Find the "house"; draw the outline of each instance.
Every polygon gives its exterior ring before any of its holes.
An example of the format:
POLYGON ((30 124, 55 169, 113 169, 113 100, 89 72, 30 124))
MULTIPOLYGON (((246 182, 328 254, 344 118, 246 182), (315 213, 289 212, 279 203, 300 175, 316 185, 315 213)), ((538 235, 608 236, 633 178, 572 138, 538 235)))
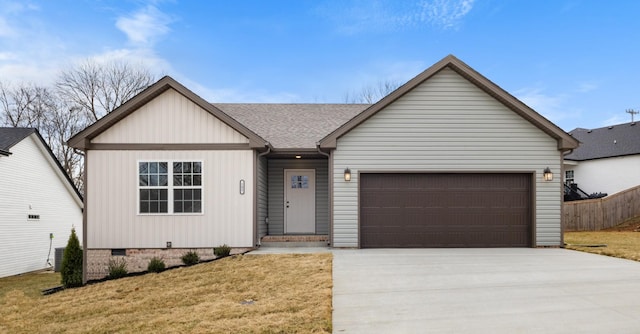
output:
POLYGON ((0 201, 2 209, 0 213, 0 254, 4 254, 0 261, 0 278, 48 268, 53 265, 55 247, 65 247, 74 226, 78 235, 82 234, 83 203, 81 196, 37 130, 33 128, 12 128, 0 127, 0 201))
POLYGON ((211 104, 167 76, 69 140, 70 145, 86 152, 85 244, 88 250, 88 278, 104 276, 104 259, 114 254, 132 255, 146 250, 207 249, 225 243, 234 247, 259 247, 263 238, 275 235, 325 235, 332 247, 533 247, 562 245, 561 209, 563 153, 578 147, 575 139, 455 57, 449 55, 373 105, 211 104))
POLYGON ((565 181, 568 185, 575 184, 588 194, 599 193, 613 194, 640 185, 640 125, 636 125, 636 122, 615 125, 593 129, 576 128, 569 133, 582 144, 565 156, 565 181))

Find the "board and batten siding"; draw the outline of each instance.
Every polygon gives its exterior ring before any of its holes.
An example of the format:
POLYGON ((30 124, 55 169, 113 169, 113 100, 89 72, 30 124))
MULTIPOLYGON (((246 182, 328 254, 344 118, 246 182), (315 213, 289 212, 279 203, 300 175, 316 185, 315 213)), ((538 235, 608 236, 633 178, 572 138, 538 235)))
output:
POLYGON ((316 234, 327 235, 329 226, 329 215, 328 174, 328 160, 324 159, 270 159, 268 162, 268 198, 269 202, 268 209, 269 218, 268 235, 284 235, 284 169, 314 169, 316 176, 316 234))
POLYGON ((232 247, 253 247, 254 220, 253 211, 254 172, 253 168, 254 150, 168 151, 125 151, 89 150, 87 159, 89 169, 87 175, 87 227, 88 247, 93 249, 108 248, 164 248, 167 241, 171 241, 174 248, 189 248, 212 247, 226 244, 232 247), (138 161, 166 161, 203 161, 203 214, 138 215, 138 161), (240 180, 245 180, 245 194, 240 194, 239 187, 240 180))
POLYGON ((67 181, 53 162, 35 133, 13 146, 10 150, 12 154, 6 157, 0 156, 0 199, 2 206, 0 213, 0 263, 0 277, 4 277, 47 268, 47 259, 54 263, 55 248, 65 247, 71 233, 71 229, 75 227, 78 238, 82 241, 82 205, 79 198, 72 193, 73 190, 66 185, 67 181), (39 219, 31 220, 27 218, 31 215, 39 215, 39 219), (51 253, 48 252, 51 242, 51 253), (50 240, 50 233, 54 235, 50 240))
POLYGON ((228 143, 232 144, 249 143, 249 139, 173 89, 169 89, 120 121, 96 137, 92 139, 92 143, 97 144, 117 143, 138 144, 142 143, 155 144, 220 143, 228 143))
POLYGON ((256 215, 258 240, 267 234, 267 228, 266 219, 268 216, 268 199, 267 166, 267 157, 257 157, 257 201, 256 206, 257 210, 256 215))
POLYGON ((338 247, 358 247, 358 172, 374 171, 451 172, 511 172, 534 173, 534 217, 536 246, 561 246, 561 155, 557 148, 558 142, 452 70, 445 68, 340 138, 333 153, 333 246, 338 247), (543 181, 542 174, 545 167, 550 167, 555 176, 552 182, 543 181), (351 170, 352 179, 349 183, 344 181, 343 172, 348 166, 351 170))

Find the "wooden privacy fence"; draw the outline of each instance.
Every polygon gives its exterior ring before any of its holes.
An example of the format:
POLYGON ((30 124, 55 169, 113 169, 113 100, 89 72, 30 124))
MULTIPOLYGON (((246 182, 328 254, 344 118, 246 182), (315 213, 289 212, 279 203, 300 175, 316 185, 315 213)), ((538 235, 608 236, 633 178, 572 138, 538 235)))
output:
POLYGON ((612 227, 621 223, 625 220, 636 216, 640 216, 640 185, 604 198, 578 201, 564 202, 563 213, 563 222, 565 231, 595 231, 612 227))

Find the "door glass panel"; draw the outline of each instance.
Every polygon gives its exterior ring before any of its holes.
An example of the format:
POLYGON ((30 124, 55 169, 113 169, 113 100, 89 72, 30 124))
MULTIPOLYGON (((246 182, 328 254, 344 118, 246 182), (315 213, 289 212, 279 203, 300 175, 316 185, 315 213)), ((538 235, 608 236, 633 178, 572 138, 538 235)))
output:
POLYGON ((308 184, 308 176, 303 175, 301 176, 295 176, 295 175, 291 177, 291 188, 294 189, 307 189, 309 185, 308 184))

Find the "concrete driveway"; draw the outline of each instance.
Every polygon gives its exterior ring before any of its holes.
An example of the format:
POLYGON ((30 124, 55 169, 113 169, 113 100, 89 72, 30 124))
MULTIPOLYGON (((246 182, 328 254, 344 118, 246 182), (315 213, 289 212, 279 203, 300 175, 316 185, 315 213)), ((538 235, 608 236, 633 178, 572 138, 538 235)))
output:
POLYGON ((631 261, 561 249, 523 249, 386 249, 364 250, 333 250, 333 333, 640 333, 640 263, 631 261))

